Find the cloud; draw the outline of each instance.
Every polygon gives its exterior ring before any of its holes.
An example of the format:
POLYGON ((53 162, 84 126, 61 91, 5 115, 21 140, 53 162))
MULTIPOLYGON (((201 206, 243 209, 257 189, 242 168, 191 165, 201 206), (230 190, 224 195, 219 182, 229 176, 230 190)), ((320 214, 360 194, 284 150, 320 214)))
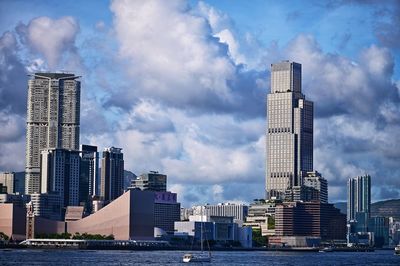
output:
POLYGON ((382 17, 387 19, 378 20, 375 25, 375 34, 380 41, 382 45, 392 48, 399 49, 400 47, 399 41, 400 37, 400 1, 393 1, 391 7, 387 8, 384 12, 386 16, 383 16, 377 12, 377 14, 373 14, 377 17, 382 17))
POLYGON ((379 118, 376 111, 386 102, 400 103, 399 97, 397 93, 397 89, 391 78, 393 74, 394 62, 393 57, 388 49, 379 47, 372 45, 362 50, 357 61, 355 62, 346 57, 334 54, 324 54, 314 37, 310 35, 300 35, 289 43, 285 50, 288 57, 295 61, 301 62, 303 66, 303 86, 305 94, 317 103, 315 108, 317 117, 328 117, 333 115, 348 114, 365 118, 379 118))
POLYGON ((27 74, 23 64, 18 55, 17 41, 14 34, 12 32, 6 31, 0 38, 0 111, 10 113, 25 114, 26 110, 26 94, 27 74))
POLYGON ((79 31, 79 25, 75 18, 71 17, 64 17, 57 19, 52 19, 48 17, 39 17, 34 19, 33 19, 26 25, 22 23, 17 27, 17 31, 21 38, 23 43, 29 46, 33 52, 35 52, 43 56, 46 60, 49 69, 56 70, 60 65, 62 59, 66 59, 68 64, 75 68, 79 63, 80 60, 76 50, 75 41, 77 35, 79 31))
POLYGON ((138 95, 159 101, 168 106, 203 112, 215 111, 228 113, 236 112, 252 116, 263 114, 262 108, 253 106, 262 106, 261 96, 264 92, 264 88, 258 88, 253 79, 258 73, 246 71, 243 67, 236 65, 235 60, 241 61, 238 57, 237 43, 230 29, 219 26, 226 24, 218 21, 219 15, 201 5, 199 9, 193 10, 183 1, 145 1, 113 1, 111 7, 114 14, 114 23, 116 35, 120 43, 119 56, 124 60, 127 72, 127 77, 133 85, 127 90, 114 91, 110 99, 107 103, 121 108, 130 109, 130 103, 138 101, 138 95), (218 33, 214 33, 213 27, 222 28, 218 33), (251 105, 250 102, 259 102, 259 105, 251 105))

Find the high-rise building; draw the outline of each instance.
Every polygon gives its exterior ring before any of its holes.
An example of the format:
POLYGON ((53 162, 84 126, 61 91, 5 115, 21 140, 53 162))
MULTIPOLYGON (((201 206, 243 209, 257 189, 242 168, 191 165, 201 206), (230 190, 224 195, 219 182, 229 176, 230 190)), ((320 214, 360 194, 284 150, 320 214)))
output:
POLYGON ((16 191, 14 191, 15 179, 15 173, 13 172, 3 172, 5 173, 0 173, 0 184, 3 184, 3 186, 7 187, 7 194, 12 194, 16 191))
POLYGON ((180 204, 177 200, 177 194, 172 192, 164 191, 154 191, 155 198, 154 203, 154 226, 162 229, 167 232, 172 233, 174 232, 174 222, 180 221, 180 204))
POLYGON ((312 171, 314 172, 307 172, 307 174, 303 181, 304 187, 312 188, 309 191, 310 194, 309 197, 312 200, 316 200, 321 202, 322 203, 328 203, 328 184, 326 179, 322 177, 320 173, 316 171, 312 171))
POLYGON ((26 148, 25 187, 26 194, 31 194, 36 192, 40 193, 40 158, 42 150, 50 148, 61 148, 73 150, 79 150, 80 108, 80 82, 75 74, 59 73, 36 73, 31 75, 32 77, 28 83, 27 118, 26 148))
POLYGON ((271 90, 267 97, 267 126, 266 137, 267 141, 266 184, 266 198, 269 199, 273 198, 284 199, 286 190, 290 190, 295 186, 302 186, 305 174, 313 170, 313 102, 306 100, 301 88, 301 64, 288 61, 285 61, 271 65, 271 90))
POLYGON ((167 176, 163 174, 160 174, 156 171, 150 171, 149 173, 143 174, 138 177, 137 178, 132 180, 131 187, 134 188, 138 188, 142 190, 163 191, 167 191, 167 176))
POLYGON ((79 151, 74 151, 63 149, 48 149, 41 152, 41 193, 59 193, 60 197, 60 203, 61 207, 74 206, 79 206, 79 187, 80 165, 80 160, 79 151))
POLYGON ((99 154, 97 151, 97 146, 81 145, 81 154, 80 173, 79 186, 80 190, 79 194, 79 202, 90 202, 91 197, 99 196, 100 181, 99 172, 99 154))
POLYGON ((371 207, 371 178, 368 174, 363 176, 359 176, 349 179, 347 185, 348 192, 347 195, 347 221, 357 220, 357 213, 364 213, 368 215, 365 220, 369 218, 370 211, 371 207))
POLYGON ((103 152, 103 157, 101 163, 101 185, 100 196, 104 201, 108 202, 114 200, 124 193, 123 187, 124 181, 124 161, 123 157, 122 148, 109 147, 111 148, 105 148, 103 152))

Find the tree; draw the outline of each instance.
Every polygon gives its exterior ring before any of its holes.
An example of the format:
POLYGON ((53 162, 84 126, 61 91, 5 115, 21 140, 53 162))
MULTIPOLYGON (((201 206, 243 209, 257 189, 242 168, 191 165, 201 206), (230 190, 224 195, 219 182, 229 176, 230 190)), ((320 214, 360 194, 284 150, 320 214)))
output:
POLYGON ((0 240, 8 241, 9 240, 9 236, 7 236, 4 232, 0 232, 0 240))

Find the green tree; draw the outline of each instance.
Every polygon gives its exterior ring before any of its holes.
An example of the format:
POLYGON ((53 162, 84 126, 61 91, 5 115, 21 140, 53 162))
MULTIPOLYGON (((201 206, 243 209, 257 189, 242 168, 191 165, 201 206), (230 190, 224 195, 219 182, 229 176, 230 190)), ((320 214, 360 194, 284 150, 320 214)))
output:
POLYGON ((9 236, 7 236, 4 232, 0 232, 0 240, 8 241, 9 240, 9 236))
POLYGON ((253 229, 252 231, 252 235, 254 246, 258 246, 258 247, 262 246, 266 246, 267 244, 267 239, 266 237, 261 235, 261 230, 259 229, 253 229))

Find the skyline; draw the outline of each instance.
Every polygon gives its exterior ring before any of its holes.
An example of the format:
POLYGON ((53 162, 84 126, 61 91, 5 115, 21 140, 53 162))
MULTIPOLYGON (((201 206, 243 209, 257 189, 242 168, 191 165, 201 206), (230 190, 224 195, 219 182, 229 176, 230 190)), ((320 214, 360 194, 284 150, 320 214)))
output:
POLYGON ((258 1, 251 5, 242 0, 231 6, 227 1, 161 1, 157 3, 138 1, 86 1, 78 10, 71 1, 54 4, 54 1, 2 1, 0 24, 0 67, 2 75, 0 82, 0 171, 23 171, 25 150, 25 132, 27 81, 26 74, 36 71, 68 70, 82 76, 81 121, 81 144, 97 145, 101 149, 110 146, 123 147, 126 160, 126 169, 138 174, 154 170, 167 174, 170 182, 169 190, 177 192, 183 205, 203 202, 246 201, 264 197, 265 145, 265 116, 266 96, 270 88, 269 64, 288 59, 303 65, 303 90, 308 99, 315 102, 314 167, 329 181, 329 201, 346 200, 346 179, 367 173, 372 176, 372 199, 399 198, 400 122, 400 104, 399 37, 399 3, 388 1, 378 4, 352 2, 339 4, 328 1, 326 7, 315 2, 284 4, 258 1))

